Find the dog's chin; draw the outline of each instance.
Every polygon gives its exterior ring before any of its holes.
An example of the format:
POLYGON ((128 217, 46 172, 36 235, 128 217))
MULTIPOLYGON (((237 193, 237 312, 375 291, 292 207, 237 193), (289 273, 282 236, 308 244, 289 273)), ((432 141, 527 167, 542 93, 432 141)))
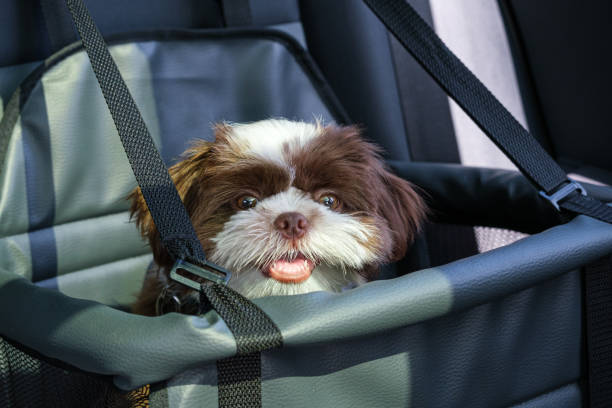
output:
POLYGON ((255 267, 243 270, 234 274, 233 279, 230 280, 229 286, 247 298, 259 298, 269 296, 281 296, 302 294, 319 291, 338 292, 363 284, 367 281, 356 271, 345 270, 325 264, 319 264, 312 271, 311 275, 303 281, 298 283, 281 282, 268 276, 259 269, 255 267))

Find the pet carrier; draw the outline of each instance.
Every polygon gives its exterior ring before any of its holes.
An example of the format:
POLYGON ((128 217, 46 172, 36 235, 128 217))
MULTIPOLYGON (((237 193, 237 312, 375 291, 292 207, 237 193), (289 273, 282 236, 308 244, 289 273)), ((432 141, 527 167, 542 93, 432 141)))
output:
MULTIPOLYGON (((201 285, 201 298, 214 309, 196 317, 174 313, 152 318, 123 312, 139 285, 152 256, 127 217, 125 197, 136 183, 124 155, 124 149, 168 250, 176 258, 206 269, 218 269, 207 261, 166 169, 192 138, 211 138, 210 123, 220 120, 250 121, 273 116, 310 120, 314 116, 344 124, 349 121, 324 78, 302 46, 287 33, 291 28, 231 28, 201 31, 168 31, 108 38, 108 49, 81 0, 65 1, 82 40, 61 50, 33 72, 10 98, 0 123, 0 336, 0 406, 38 406, 273 406, 386 407, 409 406, 582 406, 588 383, 591 406, 606 406, 610 401, 610 338, 612 225, 612 189, 571 181, 541 147, 447 48, 408 4, 401 0, 365 1, 407 49, 527 176, 515 172, 429 163, 390 162, 397 174, 414 182, 426 192, 434 219, 459 224, 506 228, 532 234, 509 245, 457 261, 374 282, 340 293, 319 293, 247 300, 218 282, 201 285)), ((247 2, 224 2, 225 18, 238 25, 251 18, 247 2)))

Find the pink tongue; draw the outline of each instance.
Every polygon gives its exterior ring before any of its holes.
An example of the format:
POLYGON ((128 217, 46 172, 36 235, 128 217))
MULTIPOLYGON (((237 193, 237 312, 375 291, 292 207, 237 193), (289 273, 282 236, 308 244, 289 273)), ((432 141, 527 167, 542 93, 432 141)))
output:
POLYGON ((314 267, 314 264, 301 255, 292 261, 280 260, 274 262, 266 271, 269 277, 281 282, 290 283, 299 283, 305 281, 310 275, 314 267))

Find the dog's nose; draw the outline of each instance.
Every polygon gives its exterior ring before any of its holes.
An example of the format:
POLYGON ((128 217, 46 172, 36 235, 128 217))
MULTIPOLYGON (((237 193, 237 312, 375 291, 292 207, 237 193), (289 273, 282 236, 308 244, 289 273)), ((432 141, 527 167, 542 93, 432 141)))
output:
POLYGON ((275 219, 274 224, 275 228, 287 239, 298 239, 305 235, 308 228, 308 221, 305 216, 297 212, 287 212, 281 214, 275 219))

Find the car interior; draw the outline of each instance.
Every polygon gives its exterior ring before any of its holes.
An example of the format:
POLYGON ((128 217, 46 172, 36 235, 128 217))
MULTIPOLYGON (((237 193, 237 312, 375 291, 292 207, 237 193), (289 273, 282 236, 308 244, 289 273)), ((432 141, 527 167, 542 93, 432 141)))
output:
MULTIPOLYGON (((384 268, 379 281, 366 285, 367 302, 347 293, 335 298, 301 295, 286 304, 272 298, 254 302, 280 327, 287 347, 261 356, 263 397, 266 406, 567 407, 590 406, 588 349, 584 265, 612 253, 610 225, 581 216, 572 219, 545 202, 507 157, 410 54, 364 2, 357 0, 131 0, 82 0, 105 40, 167 167, 173 165, 194 139, 213 140, 211 124, 221 121, 249 122, 274 117, 359 125, 367 139, 381 146, 388 167, 420 188, 431 209, 427 223, 403 259, 384 268), (373 309, 396 310, 399 317, 384 318, 373 309), (386 331, 383 337, 368 331, 371 323, 386 331), (338 338, 325 333, 332 321, 338 338), (401 308, 390 301, 402 298, 401 308)), ((198 332, 198 322, 165 317, 135 321, 129 311, 153 256, 129 216, 127 196, 136 184, 85 52, 62 0, 0 0, 0 271, 0 316, 0 386, 30 394, 29 400, 0 392, 8 406, 89 406, 88 395, 71 400, 50 389, 92 386, 106 390, 108 379, 123 392, 151 384, 146 394, 152 406, 217 406, 215 361, 236 351, 235 345, 198 332), (9 354, 37 360, 35 374, 21 370, 20 377, 2 364, 9 354), (176 362, 131 354, 138 349, 176 351, 176 362), (81 372, 64 381, 59 373, 74 369, 81 372), (130 340, 120 341, 122 327, 130 340), (135 330, 146 326, 148 337, 135 330)), ((571 178, 602 202, 612 202, 612 139, 607 125, 612 65, 607 49, 612 33, 612 4, 606 1, 528 0, 407 0, 410 5, 571 178)))

